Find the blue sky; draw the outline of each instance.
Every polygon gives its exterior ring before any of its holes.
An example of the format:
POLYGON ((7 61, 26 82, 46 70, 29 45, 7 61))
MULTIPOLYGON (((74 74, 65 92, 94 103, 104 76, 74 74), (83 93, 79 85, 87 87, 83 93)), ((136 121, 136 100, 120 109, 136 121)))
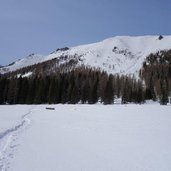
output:
POLYGON ((95 42, 117 35, 157 35, 162 34, 166 35, 171 34, 171 0, 1 0, 0 5, 0 64, 4 65, 30 54, 30 53, 47 54, 58 48, 66 46, 73 46, 95 42))

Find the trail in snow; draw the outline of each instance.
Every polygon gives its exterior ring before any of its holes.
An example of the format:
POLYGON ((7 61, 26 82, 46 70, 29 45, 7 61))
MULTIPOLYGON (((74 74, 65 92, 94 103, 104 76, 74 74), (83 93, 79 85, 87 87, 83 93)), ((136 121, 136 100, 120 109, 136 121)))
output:
POLYGON ((171 123, 171 106, 161 106, 156 103, 152 103, 148 102, 148 105, 137 105, 133 104, 125 105, 78 105, 64 105, 60 104, 56 105, 38 105, 29 118, 32 119, 31 125, 22 137, 20 133, 20 145, 15 153, 15 157, 11 161, 9 171, 82 171, 154 171, 171 171, 171 131, 170 127, 171 123), (46 110, 45 107, 53 107, 57 110, 46 110))
POLYGON ((1 133, 0 134, 0 171, 7 171, 9 169, 10 165, 10 159, 13 158, 14 152, 17 146, 16 141, 16 140, 21 132, 29 125, 31 121, 30 120, 28 117, 32 112, 33 108, 31 108, 27 113, 21 116, 21 120, 20 123, 13 127, 6 130, 1 133))

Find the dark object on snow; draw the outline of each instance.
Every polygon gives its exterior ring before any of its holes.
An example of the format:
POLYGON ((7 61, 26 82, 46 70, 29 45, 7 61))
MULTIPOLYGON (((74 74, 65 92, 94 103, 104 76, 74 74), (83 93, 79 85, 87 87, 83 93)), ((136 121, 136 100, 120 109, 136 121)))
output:
POLYGON ((45 108, 48 110, 55 110, 55 108, 47 107, 45 108))
POLYGON ((115 52, 116 52, 118 48, 115 46, 114 47, 112 51, 115 52))
POLYGON ((157 38, 160 40, 164 39, 163 38, 163 36, 161 35, 157 38))

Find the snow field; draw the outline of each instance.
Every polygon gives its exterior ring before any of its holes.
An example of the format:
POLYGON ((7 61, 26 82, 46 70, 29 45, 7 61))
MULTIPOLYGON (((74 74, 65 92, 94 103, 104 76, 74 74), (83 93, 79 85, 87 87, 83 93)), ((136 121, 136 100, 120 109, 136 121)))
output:
MULTIPOLYGON (((20 133, 15 132, 17 139, 15 143, 11 139, 9 143, 18 144, 15 151, 9 150, 10 146, 7 142, 6 150, 11 152, 12 158, 6 155, 3 156, 8 160, 8 166, 5 170, 14 171, 57 171, 126 171, 149 171, 153 170, 158 171, 171 171, 171 131, 170 127, 171 123, 171 106, 161 106, 158 104, 138 105, 132 104, 129 105, 51 105, 49 107, 55 107, 55 111, 45 110, 50 105, 41 105, 34 107, 23 106, 17 107, 24 113, 19 116, 23 117, 23 115, 29 113, 25 118, 30 120, 29 126, 21 127, 20 133)), ((0 112, 7 111, 13 115, 17 115, 14 111, 15 106, 0 106, 0 112)), ((7 115, 8 120, 12 119, 11 115, 7 115)), ((5 129, 11 128, 8 124, 5 129)), ((7 164, 3 163, 4 169, 7 164)))
POLYGON ((14 105, 16 106, 0 106, 0 171, 7 171, 9 168, 10 163, 10 159, 13 158, 14 151, 15 151, 17 146, 16 141, 16 140, 19 136, 19 134, 23 131, 26 126, 30 124, 30 120, 26 117, 31 113, 31 109, 30 106, 26 106, 26 105, 23 107, 19 105, 14 105))

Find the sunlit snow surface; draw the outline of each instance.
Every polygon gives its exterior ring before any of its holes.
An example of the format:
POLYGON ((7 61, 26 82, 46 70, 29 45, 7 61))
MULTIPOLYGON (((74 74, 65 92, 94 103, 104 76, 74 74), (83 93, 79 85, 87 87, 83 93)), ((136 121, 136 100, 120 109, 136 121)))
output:
POLYGON ((133 105, 135 104, 124 105, 116 104, 107 106, 101 105, 53 105, 50 107, 55 107, 55 110, 45 110, 50 105, 28 106, 24 105, 4 106, 0 106, 0 170, 3 171, 129 171, 171 171, 171 165, 171 106, 161 106, 157 104, 133 105))
POLYGON ((139 72, 146 57, 151 53, 155 53, 161 50, 171 50, 171 36, 163 36, 163 39, 159 40, 159 36, 117 36, 112 38, 104 40, 100 42, 81 46, 73 47, 66 51, 57 51, 47 56, 35 55, 34 54, 20 60, 16 61, 13 65, 0 69, 1 74, 2 73, 15 70, 20 68, 50 60, 54 58, 58 58, 62 55, 74 56, 79 56, 80 60, 79 65, 83 64, 87 66, 99 68, 108 72, 109 73, 129 74, 137 76, 139 72))

